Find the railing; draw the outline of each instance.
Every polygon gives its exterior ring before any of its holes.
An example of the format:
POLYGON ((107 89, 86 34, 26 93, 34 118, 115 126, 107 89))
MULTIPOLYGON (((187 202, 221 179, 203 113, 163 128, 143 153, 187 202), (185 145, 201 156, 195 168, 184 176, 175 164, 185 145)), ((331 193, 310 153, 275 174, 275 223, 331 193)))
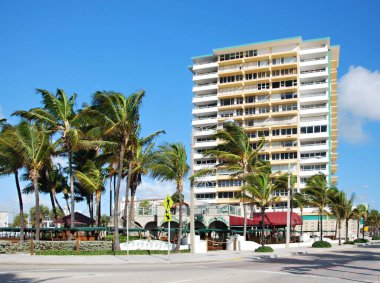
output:
POLYGON ((317 61, 324 60, 327 58, 325 57, 319 57, 317 58, 303 59, 301 59, 301 62, 308 62, 317 61))
POLYGON ((200 61, 202 62, 198 62, 193 66, 208 64, 213 63, 217 63, 217 61, 200 61))
POLYGON ((196 120, 194 121, 201 120, 216 119, 218 117, 216 116, 198 116, 198 119, 194 119, 196 120))
POLYGON ((322 68, 324 69, 315 69, 313 70, 301 71, 301 74, 317 73, 318 73, 327 71, 326 70, 326 68, 322 68))
POLYGON ((203 94, 201 95, 196 96, 193 98, 201 98, 215 96, 216 98, 217 94, 203 94))
POLYGON ((217 83, 203 83, 201 84, 196 84, 195 87, 207 86, 212 85, 217 85, 217 83))
POLYGON ((326 93, 324 92, 320 93, 311 93, 303 94, 301 95, 301 99, 304 98, 311 97, 326 96, 326 93))
POLYGON ((319 109, 325 108, 325 109, 327 108, 326 104, 322 105, 318 105, 315 104, 311 105, 301 105, 301 110, 319 109))
POLYGON ((317 45, 319 46, 304 47, 301 48, 301 50, 307 50, 314 49, 323 48, 327 46, 325 45, 317 45))
POLYGON ((324 81, 320 81, 306 82, 301 82, 301 86, 313 85, 324 84, 328 82, 325 80, 324 81))
POLYGON ((217 104, 212 104, 214 105, 205 105, 201 106, 201 105, 196 108, 197 109, 204 109, 213 108, 217 107, 217 104))

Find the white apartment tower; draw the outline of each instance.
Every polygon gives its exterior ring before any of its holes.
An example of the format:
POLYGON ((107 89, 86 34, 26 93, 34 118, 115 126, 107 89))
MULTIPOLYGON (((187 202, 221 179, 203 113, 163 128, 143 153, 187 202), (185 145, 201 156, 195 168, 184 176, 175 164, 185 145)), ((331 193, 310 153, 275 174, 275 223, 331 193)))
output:
MULTIPOLYGON (((246 129, 253 147, 265 135, 266 143, 260 154, 262 158, 271 162, 273 170, 286 172, 290 169, 292 173, 297 175, 297 187, 301 191, 309 177, 320 172, 326 174, 330 185, 337 182, 336 172, 337 167, 337 69, 339 62, 339 46, 331 46, 329 38, 304 40, 300 37, 290 38, 215 49, 212 54, 192 57, 193 64, 190 68, 193 74, 193 92, 192 151, 192 170, 195 172, 205 167, 214 167, 218 160, 203 156, 202 151, 215 147, 218 142, 213 136, 226 120, 232 120, 246 129)), ((240 203, 233 195, 240 189, 241 181, 230 177, 228 173, 218 169, 210 175, 196 179, 194 183, 195 199, 212 203, 240 203)), ((276 205, 278 209, 284 208, 286 201, 276 205)), ((278 194, 285 197, 287 192, 283 191, 278 194)))

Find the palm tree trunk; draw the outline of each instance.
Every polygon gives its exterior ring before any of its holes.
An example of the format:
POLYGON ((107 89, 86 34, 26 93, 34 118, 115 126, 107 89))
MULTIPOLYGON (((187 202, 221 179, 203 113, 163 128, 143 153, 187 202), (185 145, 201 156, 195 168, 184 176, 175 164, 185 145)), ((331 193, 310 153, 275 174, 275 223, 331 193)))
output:
POLYGON ((24 214, 23 202, 21 188, 19 182, 18 174, 18 170, 15 170, 14 172, 15 180, 18 196, 20 212, 20 242, 22 243, 24 240, 25 227, 24 214))
POLYGON ((338 228, 339 233, 338 231, 339 242, 339 245, 341 245, 341 219, 338 220, 337 218, 338 228))
POLYGON ((56 195, 56 191, 54 187, 52 190, 52 191, 55 202, 57 206, 62 213, 64 213, 64 211, 59 202, 56 195))
POLYGON ((100 191, 96 191, 96 220, 95 218, 96 227, 99 227, 100 225, 100 217, 101 219, 100 210, 101 193, 100 191))
POLYGON ((338 227, 338 218, 336 218, 335 232, 334 235, 336 240, 337 237, 338 227))
POLYGON ((247 220, 246 209, 246 205, 243 201, 243 209, 244 217, 243 232, 243 236, 246 241, 247 225, 247 220))
POLYGON ((109 209, 110 213, 109 214, 110 218, 112 215, 112 197, 113 193, 112 188, 112 175, 110 175, 110 193, 109 198, 110 196, 109 209))
POLYGON ((348 229, 349 219, 348 218, 344 221, 346 221, 346 232, 345 230, 346 234, 346 241, 348 241, 348 229))
MULTIPOLYGON (((177 241, 176 252, 178 252, 179 251, 182 237, 182 219, 183 215, 182 210, 183 203, 182 194, 182 181, 180 181, 177 186, 177 189, 179 201, 179 229, 177 241)), ((169 232, 170 234, 170 231, 169 232)))
MULTIPOLYGON (((128 173, 126 185, 126 194, 124 207, 123 224, 123 228, 126 229, 127 223, 127 217, 129 218, 128 220, 130 220, 130 215, 128 215, 128 209, 129 195, 129 191, 131 187, 132 168, 132 166, 131 161, 130 163, 129 161, 128 172, 128 173)), ((129 223, 129 227, 131 225, 130 221, 129 223)))
POLYGON ((321 209, 320 211, 320 241, 324 240, 323 239, 323 213, 321 209))
POLYGON ((74 232, 73 228, 75 228, 75 206, 74 187, 74 177, 72 165, 73 161, 72 160, 73 158, 71 149, 70 148, 68 152, 69 156, 69 167, 70 187, 71 200, 70 219, 70 231, 71 231, 70 235, 69 240, 72 240, 74 236, 74 232))
POLYGON ((134 184, 132 184, 131 187, 131 197, 129 211, 129 215, 130 225, 133 225, 133 228, 135 225, 135 211, 134 209, 135 197, 137 189, 136 185, 134 184))
POLYGON ((58 217, 56 208, 54 199, 52 191, 49 191, 50 198, 52 205, 53 212, 54 216, 55 223, 57 223, 58 217))
POLYGON ((357 223, 357 239, 359 239, 360 235, 360 222, 361 218, 359 217, 358 216, 357 223))
POLYGON ((264 229, 265 231, 265 209, 263 209, 261 210, 262 218, 262 228, 261 241, 261 245, 264 246, 265 244, 264 229))
POLYGON ((123 162, 125 151, 125 146, 126 142, 123 138, 123 140, 120 145, 119 161, 118 170, 117 185, 115 189, 114 210, 114 247, 113 245, 114 251, 120 251, 120 247, 119 228, 119 196, 122 177, 123 167, 123 162))
POLYGON ((33 178, 33 183, 35 194, 35 206, 36 204, 35 217, 35 239, 37 241, 39 241, 40 229, 40 208, 39 199, 38 182, 38 178, 36 177, 33 178))

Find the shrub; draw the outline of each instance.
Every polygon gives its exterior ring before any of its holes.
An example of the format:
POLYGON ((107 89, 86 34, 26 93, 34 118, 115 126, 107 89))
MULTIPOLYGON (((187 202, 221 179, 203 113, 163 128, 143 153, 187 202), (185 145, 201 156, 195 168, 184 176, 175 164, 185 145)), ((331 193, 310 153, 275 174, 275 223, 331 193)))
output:
POLYGON ((380 240, 380 236, 375 236, 371 239, 374 240, 380 240))
POLYGON ((356 243, 367 243, 370 241, 368 239, 364 239, 360 238, 361 239, 356 239, 355 238, 354 243, 358 244, 356 243))
POLYGON ((347 241, 342 244, 346 245, 352 245, 355 243, 352 241, 347 241))
POLYGON ((313 243, 312 247, 315 248, 328 248, 332 247, 330 243, 325 241, 317 241, 313 243))
POLYGON ((255 248, 255 252, 263 253, 272 252, 273 252, 273 249, 271 247, 267 246, 262 246, 260 247, 256 249, 255 248))

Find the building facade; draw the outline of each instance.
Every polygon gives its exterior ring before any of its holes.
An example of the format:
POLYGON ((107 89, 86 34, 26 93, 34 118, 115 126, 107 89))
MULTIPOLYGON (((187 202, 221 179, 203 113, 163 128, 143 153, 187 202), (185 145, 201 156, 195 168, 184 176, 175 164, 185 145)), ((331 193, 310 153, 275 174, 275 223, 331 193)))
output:
MULTIPOLYGON (((337 70, 339 63, 339 46, 331 46, 329 38, 306 40, 299 37, 214 49, 211 54, 191 58, 194 64, 189 68, 193 74, 193 87, 192 156, 192 171, 196 172, 205 167, 214 168, 218 161, 214 158, 206 157, 202 154, 205 150, 215 148, 219 141, 214 138, 216 131, 222 128, 225 121, 233 121, 246 129, 253 148, 265 136, 266 143, 260 153, 260 157, 271 162, 273 171, 291 172, 297 176, 296 190, 302 190, 305 186, 308 178, 320 172, 324 173, 327 177, 329 185, 336 183, 337 159, 337 70)), ((215 169, 212 174, 194 180, 195 200, 218 204, 239 204, 239 200, 234 197, 243 182, 220 169, 215 169)), ((270 209, 282 210, 286 208, 286 191, 278 191, 283 201, 270 209)), ((309 208, 304 212, 313 214, 313 209, 309 208)))

